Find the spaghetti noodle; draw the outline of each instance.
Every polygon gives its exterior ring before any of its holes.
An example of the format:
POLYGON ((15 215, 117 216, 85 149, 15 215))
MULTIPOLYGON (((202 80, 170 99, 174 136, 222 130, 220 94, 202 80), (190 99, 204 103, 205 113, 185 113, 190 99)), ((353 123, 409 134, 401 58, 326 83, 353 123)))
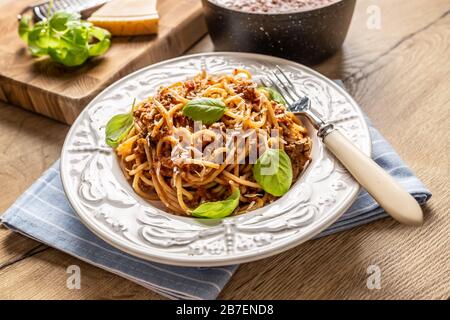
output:
POLYGON ((298 177, 310 158, 311 140, 307 135, 307 130, 296 116, 286 110, 284 105, 272 100, 267 91, 259 89, 248 70, 236 69, 229 75, 210 75, 203 71, 192 79, 160 88, 155 95, 135 106, 133 111, 134 125, 127 135, 116 148, 124 174, 129 179, 136 193, 148 200, 160 200, 172 212, 179 215, 190 216, 193 209, 205 202, 224 200, 232 193, 233 188, 240 188, 239 206, 234 210, 233 215, 260 208, 278 198, 264 191, 253 177, 251 156, 256 151, 258 155, 268 148, 277 148, 284 149, 291 160, 294 181, 298 177), (199 97, 221 99, 226 106, 223 116, 212 125, 199 125, 183 114, 183 108, 188 102, 199 97), (274 136, 273 131, 279 132, 274 136))

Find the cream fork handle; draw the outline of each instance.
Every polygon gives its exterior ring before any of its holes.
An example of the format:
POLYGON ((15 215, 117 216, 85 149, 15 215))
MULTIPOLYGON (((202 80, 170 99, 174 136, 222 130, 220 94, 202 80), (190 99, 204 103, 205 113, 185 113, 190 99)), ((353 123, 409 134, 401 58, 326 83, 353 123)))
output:
POLYGON ((327 147, 341 162, 353 176, 381 206, 386 212, 399 222, 409 225, 420 225, 423 221, 423 214, 421 208, 415 199, 407 192, 385 171, 370 158, 364 154, 349 140, 337 129, 335 129, 325 135, 323 139, 324 143, 327 147))

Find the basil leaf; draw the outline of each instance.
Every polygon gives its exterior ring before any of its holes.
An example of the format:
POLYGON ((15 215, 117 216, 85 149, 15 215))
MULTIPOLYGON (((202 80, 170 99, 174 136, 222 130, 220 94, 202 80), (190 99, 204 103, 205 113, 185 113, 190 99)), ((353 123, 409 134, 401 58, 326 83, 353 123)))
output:
POLYGON ((196 98, 186 103, 182 110, 183 114, 188 117, 192 119, 197 121, 201 121, 205 124, 211 124, 219 120, 223 115, 226 109, 226 105, 221 99, 207 98, 196 98))
POLYGON ((106 30, 101 28, 95 27, 94 27, 89 30, 89 36, 99 41, 98 42, 90 45, 89 46, 89 55, 92 56, 98 56, 104 54, 109 48, 111 43, 110 38, 111 37, 110 33, 106 30))
POLYGON ((276 90, 272 88, 261 86, 257 89, 264 91, 268 94, 269 98, 279 104, 286 106, 286 101, 282 95, 276 90))
POLYGON ((111 43, 110 39, 106 38, 102 40, 93 45, 90 45, 89 48, 89 56, 99 56, 105 53, 109 48, 111 43))
POLYGON ((200 218, 214 219, 218 219, 226 217, 232 214, 233 212, 239 204, 239 200, 240 194, 239 188, 234 188, 232 194, 225 200, 214 202, 207 202, 200 205, 194 210, 191 212, 193 216, 200 218))
POLYGON ((67 23, 71 21, 79 21, 80 19, 80 14, 72 12, 68 12, 60 11, 55 13, 54 13, 50 19, 49 20, 49 24, 50 28, 52 28, 58 31, 63 31, 67 29, 67 23))
POLYGON ((110 38, 111 36, 110 32, 108 30, 97 27, 94 26, 89 29, 89 35, 94 38, 95 38, 100 41, 104 40, 106 38, 110 38))
POLYGON ((83 64, 89 57, 89 52, 87 48, 83 47, 69 46, 71 47, 49 47, 47 51, 49 56, 55 61, 69 67, 78 66, 83 64))
POLYGON ((128 114, 121 114, 113 116, 108 122, 105 129, 105 133, 106 135, 105 140, 108 145, 114 148, 117 147, 120 142, 128 133, 132 128, 134 123, 133 114, 134 109, 136 101, 134 98, 132 105, 131 110, 128 114))
MULTIPOLYGON (((125 114, 119 114, 112 117, 108 122, 105 129, 106 137, 106 143, 111 147, 116 148, 119 144, 122 139, 127 135, 132 128, 134 122, 132 112, 125 114)), ((134 107, 134 101, 133 104, 134 107)))
POLYGON ((30 19, 26 17, 22 18, 19 24, 19 34, 22 39, 27 42, 30 52, 35 56, 40 56, 49 55, 54 61, 70 67, 81 65, 90 57, 97 56, 105 53, 109 48, 111 43, 110 39, 111 35, 108 31, 101 28, 95 27, 89 22, 81 20, 79 13, 63 12, 60 11, 55 13, 47 19, 39 22, 31 26, 30 19))
POLYGON ((106 143, 113 148, 117 147, 121 140, 126 136, 133 126, 133 118, 131 113, 126 114, 121 114, 113 116, 108 122, 106 126, 106 143))
POLYGON ((62 42, 60 45, 64 45, 65 44, 70 46, 74 46, 87 47, 88 41, 88 31, 85 27, 74 26, 69 28, 62 34, 61 38, 62 42))
POLYGON ((28 32, 28 43, 29 49, 33 56, 39 56, 46 55, 48 47, 50 42, 57 40, 51 38, 48 31, 48 27, 44 24, 37 24, 28 32))
POLYGON ((272 100, 278 103, 279 104, 286 105, 286 102, 284 98, 279 92, 272 88, 269 88, 269 92, 272 100))
POLYGON ((285 151, 281 149, 267 149, 258 159, 252 169, 255 180, 266 192, 275 196, 282 196, 288 191, 292 183, 293 176, 291 160, 285 151))
POLYGON ((18 28, 19 35, 22 40, 26 42, 28 42, 28 34, 30 30, 30 26, 31 18, 28 16, 23 16, 20 21, 19 24, 19 30, 18 28))

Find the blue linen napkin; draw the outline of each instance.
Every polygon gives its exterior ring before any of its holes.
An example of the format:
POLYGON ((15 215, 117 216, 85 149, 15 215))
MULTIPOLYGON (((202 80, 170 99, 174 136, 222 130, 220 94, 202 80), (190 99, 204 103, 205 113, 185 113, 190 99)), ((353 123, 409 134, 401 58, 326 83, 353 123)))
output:
MULTIPOLYGON (((176 299, 215 299, 236 270, 238 266, 207 268, 177 267, 150 262, 131 256, 114 248, 96 236, 83 225, 70 206, 64 193, 60 178, 59 160, 42 175, 1 217, 1 221, 6 227, 67 253, 89 263, 131 280, 165 296, 176 299)), ((431 196, 430 192, 413 173, 384 138, 369 122, 369 127, 372 139, 372 158, 400 183, 420 204, 424 204, 431 196)), ((340 219, 317 237, 341 231, 385 217, 386 213, 381 208, 366 191, 361 190, 355 202, 340 219)))

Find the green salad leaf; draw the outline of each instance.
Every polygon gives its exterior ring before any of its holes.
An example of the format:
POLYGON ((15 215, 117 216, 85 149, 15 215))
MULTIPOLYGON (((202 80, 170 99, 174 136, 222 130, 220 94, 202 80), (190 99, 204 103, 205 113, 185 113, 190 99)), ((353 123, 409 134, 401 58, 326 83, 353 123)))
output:
POLYGON ((194 217, 212 219, 220 219, 231 215, 236 208, 239 204, 239 200, 240 194, 239 188, 234 188, 232 194, 225 200, 213 202, 206 202, 200 205, 194 210, 191 212, 194 217))
POLYGON ((60 11, 55 13, 50 17, 33 25, 29 17, 23 16, 19 24, 19 35, 28 45, 30 51, 33 56, 43 56, 48 55, 55 61, 66 66, 72 67, 82 65, 91 57, 102 55, 109 49, 111 42, 111 35, 107 30, 97 27, 86 21, 81 20, 78 13, 60 11))
POLYGON ((25 41, 28 41, 28 34, 30 30, 30 28, 31 18, 28 16, 23 16, 20 21, 19 24, 19 28, 18 30, 20 38, 25 41))
POLYGON ((50 37, 44 21, 39 21, 41 22, 36 23, 34 27, 29 30, 27 40, 28 45, 29 49, 33 56, 42 56, 48 54, 48 47, 50 46, 50 42, 56 42, 58 41, 50 37))
POLYGON ((133 100, 132 108, 130 112, 125 114, 119 114, 112 117, 108 122, 106 126, 105 132, 106 136, 105 138, 106 144, 115 149, 119 144, 126 136, 132 128, 134 124, 133 113, 135 102, 137 100, 133 100))
POLYGON ((49 27, 52 28, 57 31, 66 31, 68 22, 75 21, 80 21, 81 17, 80 14, 77 13, 60 11, 55 13, 50 17, 50 18, 48 22, 49 27))
POLYGON ((89 57, 89 53, 88 49, 83 47, 78 47, 67 46, 63 47, 48 47, 48 55, 55 61, 59 63, 69 67, 76 66, 83 64, 89 57))
POLYGON ((183 114, 188 117, 192 119, 197 121, 201 121, 205 124, 211 124, 219 120, 223 115, 226 109, 226 105, 221 99, 209 98, 196 98, 186 103, 182 110, 183 114))
POLYGON ((266 192, 275 196, 282 196, 288 191, 292 183, 293 175, 291 160, 285 151, 281 149, 267 149, 258 159, 252 169, 255 180, 266 192))
POLYGON ((105 53, 109 49, 111 42, 110 37, 111 37, 110 33, 106 30, 102 28, 96 27, 92 27, 89 31, 89 35, 99 41, 95 43, 90 45, 89 46, 89 56, 99 56, 105 53))
POLYGON ((286 101, 282 95, 276 90, 272 88, 268 87, 260 86, 258 89, 261 91, 265 92, 269 96, 270 100, 272 100, 279 104, 286 106, 286 101))

